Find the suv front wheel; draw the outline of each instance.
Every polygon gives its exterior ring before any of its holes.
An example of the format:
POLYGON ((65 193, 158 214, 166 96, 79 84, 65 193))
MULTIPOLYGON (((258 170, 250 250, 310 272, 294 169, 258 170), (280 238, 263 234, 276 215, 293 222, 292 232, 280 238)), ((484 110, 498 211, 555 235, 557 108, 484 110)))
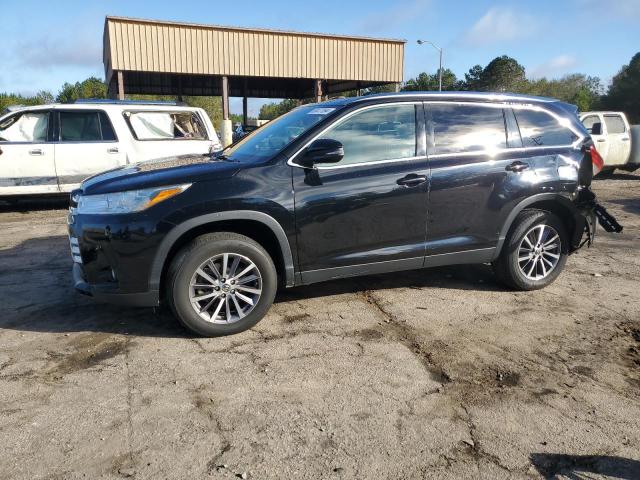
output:
POLYGON ((520 213, 516 218, 504 245, 500 256, 493 264, 497 278, 503 283, 517 290, 533 290, 543 288, 551 283, 559 276, 565 265, 568 254, 568 237, 565 226, 559 218, 551 212, 539 210, 527 209, 520 213))
POLYGON ((245 236, 228 232, 220 232, 200 236, 183 248, 174 258, 168 271, 166 296, 175 315, 185 327, 199 335, 212 337, 238 333, 250 328, 263 318, 273 302, 278 285, 276 269, 270 256, 257 242, 245 236))

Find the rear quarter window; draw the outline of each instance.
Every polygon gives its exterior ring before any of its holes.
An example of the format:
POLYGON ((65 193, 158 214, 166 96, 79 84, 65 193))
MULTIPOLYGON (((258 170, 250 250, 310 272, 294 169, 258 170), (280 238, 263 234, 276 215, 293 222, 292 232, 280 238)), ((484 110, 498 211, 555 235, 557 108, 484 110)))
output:
POLYGON ((516 109, 515 114, 521 135, 524 147, 551 146, 567 146, 572 144, 576 141, 578 137, 572 130, 565 126, 561 125, 557 118, 546 112, 537 110, 521 109, 516 109))
POLYGON ((138 140, 208 140, 208 136, 202 121, 196 112, 184 111, 179 112, 171 111, 126 111, 124 115, 134 136, 138 140))

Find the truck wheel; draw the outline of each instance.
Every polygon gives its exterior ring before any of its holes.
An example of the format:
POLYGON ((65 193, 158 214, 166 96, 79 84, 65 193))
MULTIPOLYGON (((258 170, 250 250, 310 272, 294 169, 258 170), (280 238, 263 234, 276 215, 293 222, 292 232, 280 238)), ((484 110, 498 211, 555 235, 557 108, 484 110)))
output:
POLYGON ((558 277, 565 266, 568 254, 569 241, 565 226, 557 216, 550 212, 538 210, 526 209, 517 216, 511 228, 499 257, 493 264, 496 276, 503 283, 512 288, 519 290, 533 290, 543 288, 551 283, 558 277))
POLYGON ((263 318, 273 303, 278 283, 277 273, 271 257, 257 242, 245 236, 228 232, 220 232, 203 235, 195 239, 182 249, 174 258, 168 270, 166 286, 166 296, 174 314, 185 327, 198 335, 212 337, 238 333, 250 328, 263 318))

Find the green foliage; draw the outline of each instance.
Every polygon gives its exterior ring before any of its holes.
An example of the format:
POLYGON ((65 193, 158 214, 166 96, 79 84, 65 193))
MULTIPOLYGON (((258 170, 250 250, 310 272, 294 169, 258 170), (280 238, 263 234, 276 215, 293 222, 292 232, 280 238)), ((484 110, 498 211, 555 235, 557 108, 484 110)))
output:
POLYGON ((638 52, 632 58, 629 64, 624 66, 612 79, 612 83, 607 94, 602 99, 603 108, 614 110, 621 110, 626 112, 631 123, 640 123, 640 52, 638 52))
POLYGON ((8 107, 16 105, 22 105, 29 106, 50 103, 53 101, 53 95, 47 91, 40 91, 35 96, 27 97, 20 95, 8 93, 0 93, 0 114, 8 107))
POLYGON ((83 81, 73 84, 65 83, 62 87, 55 100, 60 103, 72 103, 78 99, 96 98, 99 99, 107 98, 107 87, 103 81, 95 77, 90 77, 83 81))
MULTIPOLYGON (((425 72, 420 73, 417 77, 408 80, 402 89, 404 91, 435 91, 439 90, 439 71, 431 75, 425 72)), ((444 68, 442 72, 442 91, 449 90, 459 90, 459 82, 455 74, 449 69, 444 68)))
POLYGON ((261 107, 259 115, 259 119, 271 120, 287 112, 303 103, 299 100, 291 99, 286 99, 282 101, 277 103, 276 102, 266 104, 261 107))
POLYGON ((580 111, 588 111, 598 108, 598 104, 603 89, 599 78, 587 76, 583 74, 571 74, 558 79, 549 80, 545 78, 529 81, 523 86, 520 92, 535 95, 546 96, 556 98, 572 104, 576 105, 580 111))

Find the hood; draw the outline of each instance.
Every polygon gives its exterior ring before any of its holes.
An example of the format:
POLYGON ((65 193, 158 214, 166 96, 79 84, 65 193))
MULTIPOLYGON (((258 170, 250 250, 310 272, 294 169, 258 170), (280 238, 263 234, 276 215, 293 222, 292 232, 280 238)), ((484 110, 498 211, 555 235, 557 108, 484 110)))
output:
POLYGON ((240 170, 238 162, 213 158, 209 155, 196 154, 161 158, 124 166, 95 175, 84 180, 81 186, 82 193, 86 195, 107 193, 176 184, 191 183, 198 181, 228 179, 240 170))

